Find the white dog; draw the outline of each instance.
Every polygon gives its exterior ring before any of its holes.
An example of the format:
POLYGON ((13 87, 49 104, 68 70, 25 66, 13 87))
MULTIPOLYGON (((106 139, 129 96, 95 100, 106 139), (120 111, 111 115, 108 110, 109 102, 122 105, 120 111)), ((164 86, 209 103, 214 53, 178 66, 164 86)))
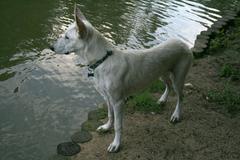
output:
POLYGON ((89 67, 89 76, 94 76, 95 87, 104 98, 108 106, 108 122, 96 129, 99 131, 108 131, 114 124, 115 136, 113 142, 109 145, 108 150, 110 152, 116 152, 119 148, 121 140, 121 136, 123 112, 122 106, 123 106, 125 98, 133 93, 149 86, 153 81, 161 78, 166 83, 166 88, 158 103, 165 103, 167 100, 170 84, 172 84, 178 98, 176 107, 171 117, 170 121, 174 122, 180 120, 181 105, 183 94, 182 92, 186 75, 191 65, 193 57, 192 53, 186 44, 178 40, 170 40, 150 49, 126 51, 120 50, 115 47, 104 38, 87 20, 78 8, 75 5, 75 23, 71 24, 62 37, 58 39, 51 49, 60 54, 67 54, 71 52, 75 52, 81 60, 81 64, 89 67))

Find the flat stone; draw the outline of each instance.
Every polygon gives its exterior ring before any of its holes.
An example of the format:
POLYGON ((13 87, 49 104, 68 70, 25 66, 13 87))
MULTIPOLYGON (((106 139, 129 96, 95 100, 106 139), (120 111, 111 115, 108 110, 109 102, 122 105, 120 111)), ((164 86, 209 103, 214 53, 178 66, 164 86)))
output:
POLYGON ((224 17, 221 17, 219 20, 219 21, 226 22, 228 21, 228 19, 224 17))
POLYGON ((218 22, 214 23, 211 27, 211 28, 218 29, 222 28, 222 24, 220 23, 216 23, 218 22))
POLYGON ((99 126, 103 124, 101 121, 97 121, 93 120, 90 121, 90 120, 87 121, 82 124, 82 130, 92 131, 96 131, 96 130, 99 126))
POLYGON ((103 119, 107 116, 107 112, 106 108, 99 108, 96 110, 90 111, 88 114, 88 120, 98 120, 103 119))
POLYGON ((72 156, 80 152, 81 150, 80 144, 79 146, 77 143, 69 142, 66 142, 58 144, 57 149, 57 153, 64 156, 72 156))
POLYGON ((71 140, 76 143, 84 143, 90 141, 92 138, 92 136, 90 132, 86 130, 82 130, 80 131, 75 133, 71 136, 71 140))
POLYGON ((197 36, 197 39, 200 39, 205 41, 208 42, 209 38, 209 36, 200 34, 200 35, 197 36))
POLYGON ((193 48, 192 50, 194 57, 202 57, 203 54, 202 54, 204 50, 203 48, 193 48))
POLYGON ((206 45, 207 42, 202 40, 199 40, 199 39, 195 41, 194 48, 203 48, 203 49, 207 47, 207 43, 206 45))
POLYGON ((206 36, 210 36, 211 34, 212 33, 208 30, 204 31, 201 31, 200 35, 206 36))
POLYGON ((216 23, 219 25, 223 26, 226 25, 226 21, 222 21, 220 18, 216 23))

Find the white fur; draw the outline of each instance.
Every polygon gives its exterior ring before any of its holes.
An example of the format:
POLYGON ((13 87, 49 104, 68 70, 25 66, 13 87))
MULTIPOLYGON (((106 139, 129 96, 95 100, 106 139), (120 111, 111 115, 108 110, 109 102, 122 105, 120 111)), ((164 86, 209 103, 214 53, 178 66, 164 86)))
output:
POLYGON ((76 8, 75 14, 77 23, 72 24, 65 33, 64 36, 57 41, 54 46, 54 50, 58 53, 74 52, 78 55, 83 65, 87 65, 92 64, 106 55, 107 50, 113 50, 113 55, 109 57, 100 65, 94 70, 94 77, 95 87, 104 98, 108 106, 108 119, 107 123, 97 128, 98 131, 107 131, 114 125, 115 135, 113 142, 109 145, 108 150, 110 152, 114 152, 118 151, 121 141, 121 136, 123 113, 123 107, 125 98, 134 93, 149 86, 154 80, 161 78, 166 85, 166 90, 157 103, 166 103, 171 83, 178 98, 176 107, 172 115, 170 120, 174 122, 179 120, 182 106, 182 92, 186 75, 191 65, 193 57, 191 52, 187 45, 179 40, 173 39, 167 41, 153 48, 141 50, 119 50, 111 44, 85 19, 80 11, 76 8), (80 34, 87 35, 81 38, 80 34), (82 27, 81 23, 85 24, 82 27), (80 31, 85 33, 79 33, 80 31))

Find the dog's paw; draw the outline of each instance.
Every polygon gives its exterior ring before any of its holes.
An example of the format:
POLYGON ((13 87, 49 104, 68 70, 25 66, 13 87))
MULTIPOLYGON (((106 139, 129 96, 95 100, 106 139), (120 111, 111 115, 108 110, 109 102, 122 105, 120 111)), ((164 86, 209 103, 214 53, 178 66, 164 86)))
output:
POLYGON ((161 106, 166 104, 166 100, 161 100, 161 99, 157 101, 157 104, 161 106))
POLYGON ((175 123, 180 121, 180 113, 178 112, 174 112, 171 117, 170 120, 171 123, 175 123))
POLYGON ((109 146, 107 150, 109 151, 107 152, 113 153, 114 152, 118 152, 120 148, 120 143, 118 142, 114 142, 116 141, 112 142, 109 146))
POLYGON ((103 124, 105 125, 102 125, 97 128, 97 132, 106 132, 110 130, 111 129, 111 125, 107 124, 103 124))

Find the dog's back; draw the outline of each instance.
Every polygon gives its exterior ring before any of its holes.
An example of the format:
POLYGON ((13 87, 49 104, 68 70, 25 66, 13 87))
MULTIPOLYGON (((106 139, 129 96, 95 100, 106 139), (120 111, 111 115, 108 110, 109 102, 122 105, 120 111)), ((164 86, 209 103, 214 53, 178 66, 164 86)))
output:
POLYGON ((135 50, 125 52, 120 56, 122 56, 120 65, 124 65, 125 70, 124 70, 121 78, 126 86, 128 92, 132 90, 133 91, 141 88, 145 88, 148 84, 162 76, 164 76, 175 70, 182 69, 186 66, 190 67, 192 60, 192 53, 188 46, 179 40, 171 39, 159 45, 149 49, 139 50, 135 51, 135 50))

